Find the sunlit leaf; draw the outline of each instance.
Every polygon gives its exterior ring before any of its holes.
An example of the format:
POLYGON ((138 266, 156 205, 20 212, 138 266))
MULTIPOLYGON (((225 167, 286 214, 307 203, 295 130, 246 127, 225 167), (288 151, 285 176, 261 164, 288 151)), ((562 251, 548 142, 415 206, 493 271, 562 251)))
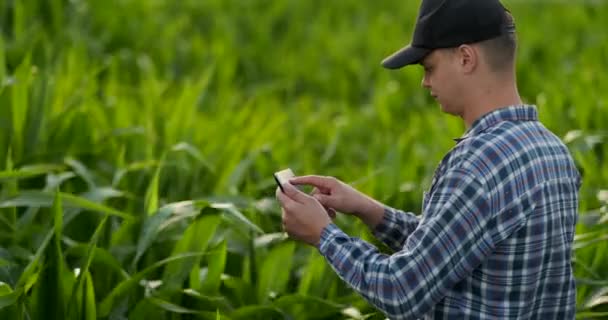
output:
POLYGON ((83 293, 84 293, 83 301, 84 303, 84 312, 82 312, 85 320, 97 320, 96 305, 95 294, 93 281, 90 273, 87 269, 85 276, 84 289, 83 293))
MULTIPOLYGON (((53 194, 49 192, 33 191, 22 191, 16 196, 0 202, 0 208, 21 207, 51 207, 53 200, 53 194)), ((118 216, 124 219, 131 219, 132 216, 123 212, 101 204, 93 202, 85 198, 66 193, 61 193, 64 208, 78 208, 105 213, 112 215, 118 216)))
POLYGON ((164 156, 160 162, 156 169, 152 179, 147 188, 144 201, 145 205, 145 211, 147 215, 152 215, 158 210, 159 200, 158 192, 160 176, 161 170, 163 166, 164 160, 164 156))
POLYGON ((19 179, 24 179, 38 176, 43 175, 59 170, 63 169, 63 167, 55 165, 45 165, 39 164, 41 165, 34 165, 23 167, 17 170, 7 171, 0 171, 0 181, 12 179, 18 180, 19 179))

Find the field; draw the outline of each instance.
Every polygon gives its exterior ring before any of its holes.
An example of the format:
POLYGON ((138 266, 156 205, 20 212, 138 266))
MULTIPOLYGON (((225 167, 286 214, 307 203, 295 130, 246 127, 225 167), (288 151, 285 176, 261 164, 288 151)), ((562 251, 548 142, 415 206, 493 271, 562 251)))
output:
MULTIPOLYGON (((187 0, 3 0, 0 9, 0 319, 383 319, 382 315, 341 282, 316 250, 286 238, 282 232, 272 172, 290 166, 296 173, 333 175, 391 206, 419 213, 422 195, 438 162, 465 130, 461 120, 444 114, 421 85, 422 67, 391 71, 380 68, 380 60, 409 41, 419 1, 385 0, 297 1, 187 0)), ((518 68, 519 91, 526 102, 538 105, 541 121, 567 143, 583 176, 574 260, 577 283, 578 319, 608 319, 608 56, 608 1, 528 1, 504 0, 515 17, 519 33, 518 68)), ((376 243, 363 224, 340 215, 335 222, 350 233, 376 243)))

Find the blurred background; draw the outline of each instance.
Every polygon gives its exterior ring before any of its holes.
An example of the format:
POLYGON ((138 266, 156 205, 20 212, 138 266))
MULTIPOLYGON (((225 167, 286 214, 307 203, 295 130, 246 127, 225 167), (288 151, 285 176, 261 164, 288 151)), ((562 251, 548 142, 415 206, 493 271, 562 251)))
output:
MULTIPOLYGON (((289 166, 297 174, 333 175, 389 205, 419 213, 422 193, 428 187, 435 167, 465 129, 460 119, 444 114, 420 84, 423 72, 420 66, 390 72, 380 67, 380 60, 409 42, 420 1, 218 0, 0 0, 0 319, 381 319, 385 318, 340 281, 316 250, 287 239, 282 232, 272 173, 289 166)), ((503 1, 515 17, 519 37, 518 66, 519 90, 525 102, 538 105, 541 121, 568 145, 584 178, 574 257, 578 288, 578 319, 608 319, 608 74, 607 1, 503 1)), ((378 244, 360 222, 341 216, 335 222, 353 235, 378 244)))

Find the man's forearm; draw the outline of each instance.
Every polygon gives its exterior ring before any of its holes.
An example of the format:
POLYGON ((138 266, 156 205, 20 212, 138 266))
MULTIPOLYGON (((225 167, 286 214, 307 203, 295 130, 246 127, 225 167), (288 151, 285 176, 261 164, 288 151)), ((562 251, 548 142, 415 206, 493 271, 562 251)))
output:
POLYGON ((361 207, 361 210, 356 211, 356 216, 362 220, 371 230, 375 230, 376 227, 382 222, 384 218, 385 206, 378 201, 368 196, 365 198, 364 202, 361 207))
POLYGON ((384 243, 394 250, 400 250, 410 234, 418 226, 419 218, 412 213, 406 212, 391 208, 368 196, 366 196, 358 207, 361 209, 353 214, 361 219, 369 228, 377 239, 384 243))

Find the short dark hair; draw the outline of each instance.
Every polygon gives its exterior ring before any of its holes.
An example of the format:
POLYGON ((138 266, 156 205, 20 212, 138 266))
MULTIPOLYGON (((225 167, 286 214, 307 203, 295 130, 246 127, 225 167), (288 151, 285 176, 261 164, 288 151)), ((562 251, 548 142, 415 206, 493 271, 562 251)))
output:
MULTIPOLYGON (((487 61, 491 69, 497 72, 511 70, 514 66, 517 47, 517 37, 514 28, 513 28, 512 32, 508 32, 499 36, 498 37, 483 41, 479 43, 487 58, 487 61)), ((514 25, 514 20, 511 14, 505 11, 505 17, 508 25, 514 25)))

